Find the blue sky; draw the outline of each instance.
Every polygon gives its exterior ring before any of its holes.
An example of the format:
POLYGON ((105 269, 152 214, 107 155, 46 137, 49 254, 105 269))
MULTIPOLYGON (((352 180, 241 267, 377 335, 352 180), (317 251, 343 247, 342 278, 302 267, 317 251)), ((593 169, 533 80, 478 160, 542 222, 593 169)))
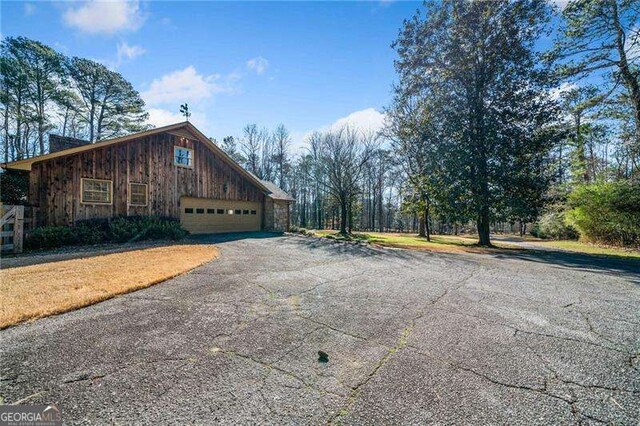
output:
POLYGON ((405 18, 410 18, 421 3, 415 2, 194 2, 26 2, 2 1, 1 31, 3 36, 24 36, 41 41, 71 56, 85 57, 100 61, 123 74, 142 94, 155 124, 160 125, 181 120, 178 110, 181 103, 188 102, 193 112, 192 121, 208 135, 220 139, 227 135, 240 135, 244 124, 253 123, 272 128, 281 122, 287 126, 298 145, 306 133, 343 120, 374 128, 380 125, 382 118, 379 112, 390 100, 391 86, 395 78, 393 66, 394 52, 390 46, 405 18))

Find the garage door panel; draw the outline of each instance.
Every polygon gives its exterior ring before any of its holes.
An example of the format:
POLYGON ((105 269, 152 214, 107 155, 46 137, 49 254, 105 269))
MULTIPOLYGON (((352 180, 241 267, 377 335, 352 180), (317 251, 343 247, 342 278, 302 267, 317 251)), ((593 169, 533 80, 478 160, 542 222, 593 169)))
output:
POLYGON ((261 203, 256 202, 207 199, 185 197, 181 199, 181 223, 184 228, 193 234, 206 233, 240 232, 259 231, 261 228, 261 203))

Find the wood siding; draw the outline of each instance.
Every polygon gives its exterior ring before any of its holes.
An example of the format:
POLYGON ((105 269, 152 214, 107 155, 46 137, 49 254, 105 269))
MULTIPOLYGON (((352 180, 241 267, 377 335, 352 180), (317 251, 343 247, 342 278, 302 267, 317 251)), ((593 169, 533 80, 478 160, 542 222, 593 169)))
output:
POLYGON ((38 207, 38 224, 55 225, 70 224, 79 220, 131 215, 156 215, 180 218, 180 197, 212 198, 235 201, 263 202, 264 198, 262 191, 199 141, 167 133, 162 133, 71 155, 47 160, 33 164, 30 174, 29 202, 38 207), (97 205, 81 203, 81 178, 105 179, 113 181, 112 205, 97 205), (148 204, 142 207, 129 205, 129 183, 143 183, 148 185, 148 204), (187 168, 173 165, 174 145, 194 149, 194 168, 187 168))

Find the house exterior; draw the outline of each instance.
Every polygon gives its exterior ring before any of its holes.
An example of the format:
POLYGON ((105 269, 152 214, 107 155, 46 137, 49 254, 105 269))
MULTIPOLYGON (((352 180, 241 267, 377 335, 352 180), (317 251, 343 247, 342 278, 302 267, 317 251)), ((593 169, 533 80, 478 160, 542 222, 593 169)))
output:
POLYGON ((179 219, 185 229, 193 233, 239 232, 248 231, 287 231, 289 227, 289 207, 293 199, 272 183, 262 181, 239 165, 188 121, 118 138, 82 145, 76 140, 60 140, 54 137, 52 148, 66 148, 41 156, 3 164, 3 168, 29 172, 28 203, 37 208, 36 221, 38 225, 70 225, 80 220, 139 215, 156 215, 179 219))

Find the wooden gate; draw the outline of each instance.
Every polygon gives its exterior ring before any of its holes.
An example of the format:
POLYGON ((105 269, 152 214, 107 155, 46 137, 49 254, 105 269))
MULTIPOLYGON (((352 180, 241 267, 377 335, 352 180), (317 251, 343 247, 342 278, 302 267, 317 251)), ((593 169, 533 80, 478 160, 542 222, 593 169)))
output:
POLYGON ((23 244, 26 230, 27 231, 33 227, 35 219, 35 209, 31 207, 27 207, 19 205, 2 205, 0 209, 0 246, 2 252, 6 252, 21 253, 23 249, 23 244))

